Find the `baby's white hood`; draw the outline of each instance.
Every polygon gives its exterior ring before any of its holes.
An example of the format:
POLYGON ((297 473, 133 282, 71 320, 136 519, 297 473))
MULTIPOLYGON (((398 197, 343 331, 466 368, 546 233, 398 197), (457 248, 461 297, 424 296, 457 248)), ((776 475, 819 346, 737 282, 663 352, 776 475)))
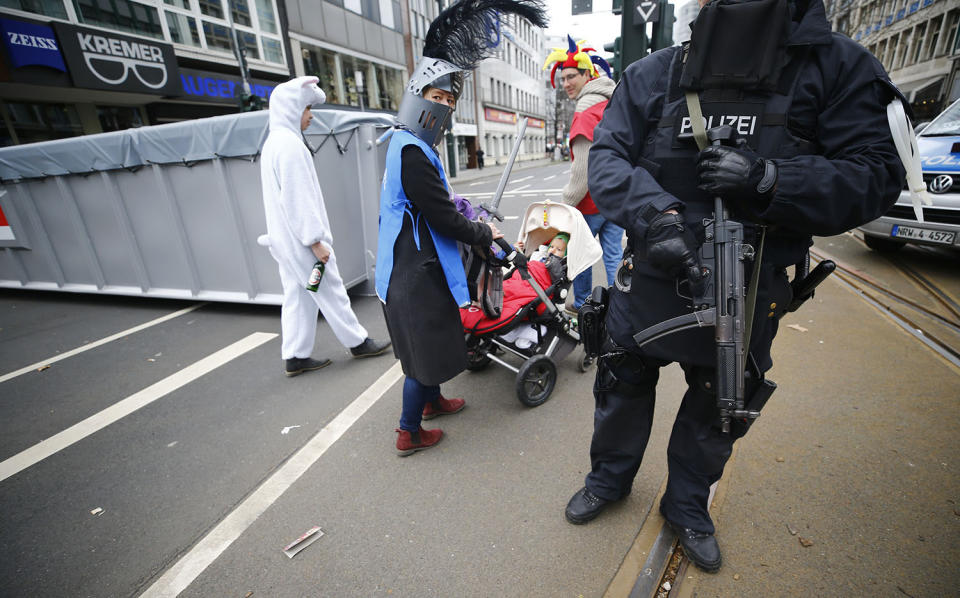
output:
POLYGON ((304 109, 308 106, 315 106, 325 102, 325 93, 317 86, 318 78, 313 76, 305 76, 292 79, 275 87, 270 95, 269 106, 269 122, 271 131, 287 129, 299 136, 301 134, 300 123, 304 109))

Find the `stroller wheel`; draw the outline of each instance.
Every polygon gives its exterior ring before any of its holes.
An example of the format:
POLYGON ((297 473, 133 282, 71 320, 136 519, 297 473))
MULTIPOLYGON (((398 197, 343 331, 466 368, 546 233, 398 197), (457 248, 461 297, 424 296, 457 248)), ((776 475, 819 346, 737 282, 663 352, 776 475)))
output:
POLYGON ((548 400, 554 388, 557 377, 556 365, 550 358, 542 354, 536 354, 522 364, 516 379, 516 390, 519 401, 529 407, 539 406, 548 400))
POLYGON ((479 371, 484 369, 490 364, 491 359, 488 353, 496 349, 490 342, 482 342, 472 347, 468 343, 467 360, 467 364, 466 369, 470 371, 479 371))
POLYGON ((590 357, 584 352, 578 361, 578 368, 580 372, 586 372, 593 364, 594 359, 590 357))

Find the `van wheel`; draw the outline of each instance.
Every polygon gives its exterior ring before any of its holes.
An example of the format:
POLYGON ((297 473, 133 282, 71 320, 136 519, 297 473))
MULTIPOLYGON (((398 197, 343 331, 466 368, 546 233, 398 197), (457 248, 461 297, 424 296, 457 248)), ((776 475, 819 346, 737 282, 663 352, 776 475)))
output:
POLYGON ((868 248, 881 253, 899 251, 906 243, 885 238, 867 235, 864 235, 864 241, 868 248))
POLYGON ((557 369, 552 359, 542 354, 536 354, 522 364, 516 379, 516 390, 518 398, 523 405, 530 407, 539 406, 548 400, 555 386, 557 378, 557 369))

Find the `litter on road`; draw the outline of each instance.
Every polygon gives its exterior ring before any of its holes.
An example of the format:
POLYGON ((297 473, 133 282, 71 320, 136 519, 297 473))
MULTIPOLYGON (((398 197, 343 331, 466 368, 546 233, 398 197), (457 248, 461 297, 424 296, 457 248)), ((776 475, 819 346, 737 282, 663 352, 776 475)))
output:
POLYGON ((303 534, 298 538, 283 548, 283 552, 288 558, 292 558, 297 554, 320 538, 324 533, 319 526, 314 526, 303 534))

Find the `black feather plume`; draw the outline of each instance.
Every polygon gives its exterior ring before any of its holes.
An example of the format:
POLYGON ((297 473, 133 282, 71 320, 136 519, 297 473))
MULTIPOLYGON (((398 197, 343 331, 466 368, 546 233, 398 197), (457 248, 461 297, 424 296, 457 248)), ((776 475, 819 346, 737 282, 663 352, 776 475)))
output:
POLYGON ((500 20, 507 14, 514 14, 527 20, 534 26, 543 27, 548 25, 542 0, 460 0, 442 11, 431 24, 426 34, 423 52, 424 56, 444 60, 465 70, 473 70, 484 59, 493 54, 499 37, 500 20))

